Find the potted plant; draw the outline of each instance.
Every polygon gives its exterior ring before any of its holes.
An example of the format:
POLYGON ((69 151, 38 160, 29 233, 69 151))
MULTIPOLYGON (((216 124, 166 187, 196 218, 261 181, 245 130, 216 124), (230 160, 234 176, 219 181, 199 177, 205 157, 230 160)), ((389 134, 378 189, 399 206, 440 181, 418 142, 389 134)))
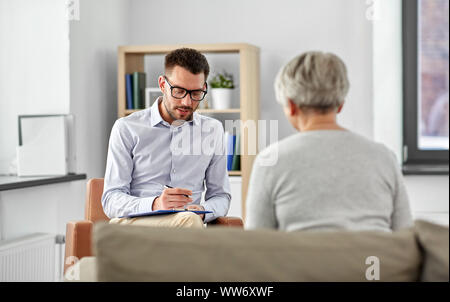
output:
POLYGON ((219 110, 231 108, 231 102, 232 94, 234 87, 233 75, 228 73, 224 71, 213 76, 210 82, 211 91, 212 97, 212 107, 219 110))

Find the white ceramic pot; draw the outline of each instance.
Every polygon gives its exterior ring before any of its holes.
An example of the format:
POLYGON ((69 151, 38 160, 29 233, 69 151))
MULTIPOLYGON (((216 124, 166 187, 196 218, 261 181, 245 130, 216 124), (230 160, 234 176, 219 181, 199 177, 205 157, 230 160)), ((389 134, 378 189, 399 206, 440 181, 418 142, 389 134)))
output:
POLYGON ((212 99, 212 108, 218 110, 228 109, 231 108, 231 104, 232 96, 233 89, 227 88, 213 88, 211 89, 212 99))

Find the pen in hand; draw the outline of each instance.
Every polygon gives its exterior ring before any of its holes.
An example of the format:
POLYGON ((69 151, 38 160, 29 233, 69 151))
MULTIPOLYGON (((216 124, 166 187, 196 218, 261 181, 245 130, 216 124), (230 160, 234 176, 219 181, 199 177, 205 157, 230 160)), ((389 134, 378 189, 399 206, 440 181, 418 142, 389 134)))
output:
MULTIPOLYGON (((173 189, 174 188, 168 185, 164 185, 164 189, 165 188, 173 189)), ((180 194, 182 195, 188 198, 190 197, 186 194, 180 194)))
MULTIPOLYGON (((200 211, 200 210, 204 211, 205 210, 202 206, 191 204, 193 203, 188 203, 183 206, 184 211, 200 211), (195 207, 194 209, 188 208, 188 206, 195 207)), ((168 185, 164 185, 164 188, 169 189, 174 189, 173 187, 168 185)), ((185 194, 179 194, 188 198, 192 198, 189 195, 185 194)), ((204 214, 199 214, 203 220, 204 217, 204 214)), ((202 191, 193 192, 191 191, 193 193, 202 193, 202 191)), ((175 208, 172 209, 175 210, 175 208)))
MULTIPOLYGON (((198 194, 203 193, 203 190, 198 190, 200 191, 192 191, 193 194, 198 194)), ((165 188, 173 189, 174 187, 168 185, 164 185, 164 189, 165 188)), ((180 194, 186 197, 189 197, 189 195, 184 194, 180 194)))
MULTIPOLYGON (((168 185, 164 185, 164 189, 165 188, 173 189, 173 187, 168 185)), ((187 205, 186 203, 183 207, 184 210, 187 211, 188 211, 187 205)), ((180 194, 188 198, 190 198, 190 196, 186 194, 180 194)))

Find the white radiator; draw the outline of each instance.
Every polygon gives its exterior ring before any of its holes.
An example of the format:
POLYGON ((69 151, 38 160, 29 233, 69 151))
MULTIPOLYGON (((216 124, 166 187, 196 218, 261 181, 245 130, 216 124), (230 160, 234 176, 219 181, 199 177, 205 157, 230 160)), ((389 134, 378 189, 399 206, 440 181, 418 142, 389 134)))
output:
POLYGON ((55 238, 55 234, 43 234, 39 233, 25 236, 20 238, 9 240, 0 241, 0 282, 42 281, 55 281, 55 277, 57 273, 57 256, 55 238))

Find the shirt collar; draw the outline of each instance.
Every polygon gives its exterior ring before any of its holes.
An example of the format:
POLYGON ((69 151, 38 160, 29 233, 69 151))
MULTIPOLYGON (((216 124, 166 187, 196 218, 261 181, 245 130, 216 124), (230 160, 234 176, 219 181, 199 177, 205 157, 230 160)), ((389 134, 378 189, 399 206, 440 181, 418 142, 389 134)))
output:
POLYGON ((193 115, 193 120, 191 122, 195 125, 199 125, 200 123, 200 118, 198 113, 196 112, 194 112, 193 115))
MULTIPOLYGON (((155 100, 155 101, 151 108, 151 114, 150 118, 151 126, 153 127, 160 123, 167 123, 162 118, 159 109, 159 104, 162 100, 162 95, 155 100)), ((194 111, 192 120, 188 121, 188 122, 193 124, 195 125, 199 125, 200 123, 200 118, 198 113, 194 111)))
POLYGON ((164 121, 161 116, 160 112, 159 111, 159 103, 162 99, 162 97, 158 97, 153 104, 151 108, 151 117, 150 115, 151 126, 153 127, 158 124, 164 121))

